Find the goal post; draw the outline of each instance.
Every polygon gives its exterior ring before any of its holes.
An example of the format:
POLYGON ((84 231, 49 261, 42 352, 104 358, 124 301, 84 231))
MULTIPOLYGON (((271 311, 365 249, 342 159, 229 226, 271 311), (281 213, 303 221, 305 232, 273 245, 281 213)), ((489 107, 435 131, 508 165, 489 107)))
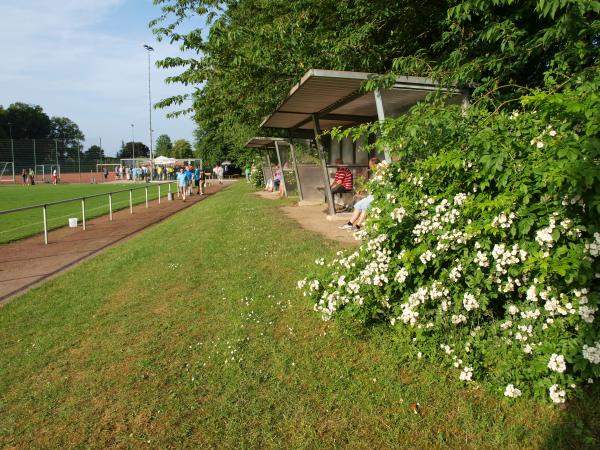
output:
MULTIPOLYGON (((104 182, 108 181, 108 177, 111 173, 115 173, 115 169, 123 165, 120 163, 96 163, 96 183, 98 179, 100 182, 104 182), (103 174, 105 168, 108 169, 108 176, 105 178, 103 174)), ((117 177, 115 174, 115 179, 117 179, 117 177)))
POLYGON ((13 162, 9 161, 0 161, 0 183, 16 183, 16 179, 13 162))
POLYGON ((57 176, 60 172, 60 168, 54 164, 36 164, 35 167, 35 175, 39 182, 41 176, 42 183, 50 183, 52 174, 54 169, 57 168, 57 176))

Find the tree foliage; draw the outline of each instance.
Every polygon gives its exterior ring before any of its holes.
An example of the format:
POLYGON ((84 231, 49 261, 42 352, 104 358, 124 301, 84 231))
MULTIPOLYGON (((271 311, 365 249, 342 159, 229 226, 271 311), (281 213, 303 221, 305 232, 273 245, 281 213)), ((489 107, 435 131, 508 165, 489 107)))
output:
MULTIPOLYGON (((359 0, 348 2, 329 0, 302 0, 293 2, 280 0, 201 1, 179 0, 154 0, 162 7, 163 15, 150 24, 158 38, 167 39, 199 54, 198 58, 166 58, 158 63, 160 67, 182 69, 181 74, 170 78, 169 82, 177 82, 194 87, 192 113, 198 125, 196 148, 201 157, 215 161, 230 158, 242 163, 248 159, 241 146, 250 138, 258 133, 258 126, 264 116, 271 112, 291 86, 310 68, 317 68, 379 72, 389 70, 395 57, 412 54, 420 49, 428 49, 441 35, 439 23, 444 16, 446 2, 436 0, 428 2, 427 14, 423 14, 422 2, 414 0, 389 1, 385 0, 359 0), (186 33, 179 32, 179 25, 190 18, 196 19, 201 15, 209 24, 207 38, 199 28, 186 33)), ((181 104, 183 97, 172 97, 159 102, 159 107, 181 104)))
POLYGON ((85 153, 85 157, 88 159, 93 160, 97 160, 101 159, 105 157, 104 151, 100 146, 96 145, 91 145, 85 153))
POLYGON ((149 157, 150 152, 149 147, 141 142, 137 142, 133 143, 131 142, 123 143, 121 148, 117 153, 117 158, 142 158, 149 157))
POLYGON ((179 139, 174 142, 172 152, 172 156, 179 159, 192 158, 194 157, 194 153, 191 146, 190 142, 184 139, 179 139))
POLYGON ((156 156, 160 156, 171 157, 172 155, 172 151, 173 145, 169 136, 165 134, 163 134, 158 137, 156 141, 155 150, 156 156))
POLYGON ((0 105, 0 138, 10 138, 11 134, 14 139, 60 139, 73 144, 77 141, 85 140, 85 136, 81 131, 76 123, 66 117, 54 117, 50 118, 39 105, 32 105, 20 102, 12 103, 6 110, 0 105))

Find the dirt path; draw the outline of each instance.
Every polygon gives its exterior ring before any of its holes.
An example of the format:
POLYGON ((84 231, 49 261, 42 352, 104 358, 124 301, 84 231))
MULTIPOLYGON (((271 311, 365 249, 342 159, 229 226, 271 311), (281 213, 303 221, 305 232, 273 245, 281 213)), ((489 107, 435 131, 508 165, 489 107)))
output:
POLYGON ((209 186, 203 196, 192 196, 185 203, 176 198, 172 202, 162 197, 160 206, 157 200, 151 201, 147 209, 143 203, 134 207, 131 215, 128 208, 114 213, 113 222, 109 221, 108 215, 86 221, 86 231, 80 226, 75 229, 65 227, 49 232, 48 236, 49 244, 45 246, 42 234, 36 236, 0 246, 0 304, 16 294, 36 285, 112 245, 152 225, 165 219, 183 209, 193 205, 233 183, 227 180, 223 185, 215 184, 209 186))

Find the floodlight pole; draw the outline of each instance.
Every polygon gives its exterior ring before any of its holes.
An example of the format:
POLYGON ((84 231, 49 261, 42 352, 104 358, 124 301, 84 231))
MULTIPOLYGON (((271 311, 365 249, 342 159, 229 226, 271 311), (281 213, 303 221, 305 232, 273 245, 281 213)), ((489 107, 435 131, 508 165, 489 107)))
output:
POLYGON ((145 44, 144 47, 147 51, 148 59, 148 90, 149 112, 149 126, 150 148, 150 178, 152 182, 154 175, 153 152, 153 146, 152 113, 151 90, 151 65, 150 52, 155 50, 150 46, 145 44))

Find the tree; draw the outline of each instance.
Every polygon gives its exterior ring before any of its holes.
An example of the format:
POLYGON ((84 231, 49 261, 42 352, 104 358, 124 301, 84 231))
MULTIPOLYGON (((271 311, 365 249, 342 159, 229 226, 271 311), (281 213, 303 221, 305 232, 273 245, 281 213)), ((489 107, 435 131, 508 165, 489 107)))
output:
POLYGON ((12 103, 4 112, 0 124, 3 130, 2 135, 9 137, 11 136, 15 139, 40 139, 48 137, 51 129, 51 120, 43 110, 41 106, 28 104, 20 102, 12 103))
POLYGON ((135 150, 135 158, 149 157, 149 149, 146 145, 141 142, 135 142, 133 146, 131 141, 122 145, 121 149, 117 153, 117 158, 132 158, 134 155, 135 150))
POLYGON ((85 135, 81 131, 76 123, 66 117, 59 117, 53 116, 50 120, 51 128, 47 137, 54 139, 63 139, 68 142, 81 141, 85 140, 85 135))
MULTIPOLYGON (((350 2, 335 0, 303 0, 297 1, 269 0, 246 0, 219 2, 212 0, 156 0, 162 5, 163 16, 151 24, 157 37, 180 43, 184 49, 194 51, 201 55, 200 59, 166 58, 158 63, 161 67, 182 69, 181 73, 169 80, 195 87, 195 92, 189 96, 194 102, 189 110, 209 142, 197 141, 197 147, 202 154, 214 151, 211 147, 217 142, 222 150, 235 161, 241 160, 238 153, 248 139, 257 133, 262 118, 273 110, 292 84, 311 68, 383 72, 391 69, 394 58, 411 55, 420 50, 429 53, 431 45, 440 39, 442 21, 446 15, 447 2, 439 0, 429 1, 425 10, 420 0, 357 0, 350 2), (210 28, 206 41, 200 29, 184 32, 178 29, 179 23, 198 14, 203 14, 210 28)), ((160 107, 181 105, 187 97, 177 96, 158 102, 160 107)))
POLYGON ((93 145, 89 147, 89 148, 85 153, 85 158, 92 160, 97 160, 101 159, 105 157, 103 149, 97 145, 93 145))
POLYGON ((193 158, 194 155, 191 144, 187 140, 183 139, 180 139, 174 142, 173 149, 173 156, 178 159, 193 158))
POLYGON ((157 139, 155 148, 156 156, 163 156, 168 157, 172 156, 172 151, 173 145, 169 136, 165 134, 161 134, 157 139))

